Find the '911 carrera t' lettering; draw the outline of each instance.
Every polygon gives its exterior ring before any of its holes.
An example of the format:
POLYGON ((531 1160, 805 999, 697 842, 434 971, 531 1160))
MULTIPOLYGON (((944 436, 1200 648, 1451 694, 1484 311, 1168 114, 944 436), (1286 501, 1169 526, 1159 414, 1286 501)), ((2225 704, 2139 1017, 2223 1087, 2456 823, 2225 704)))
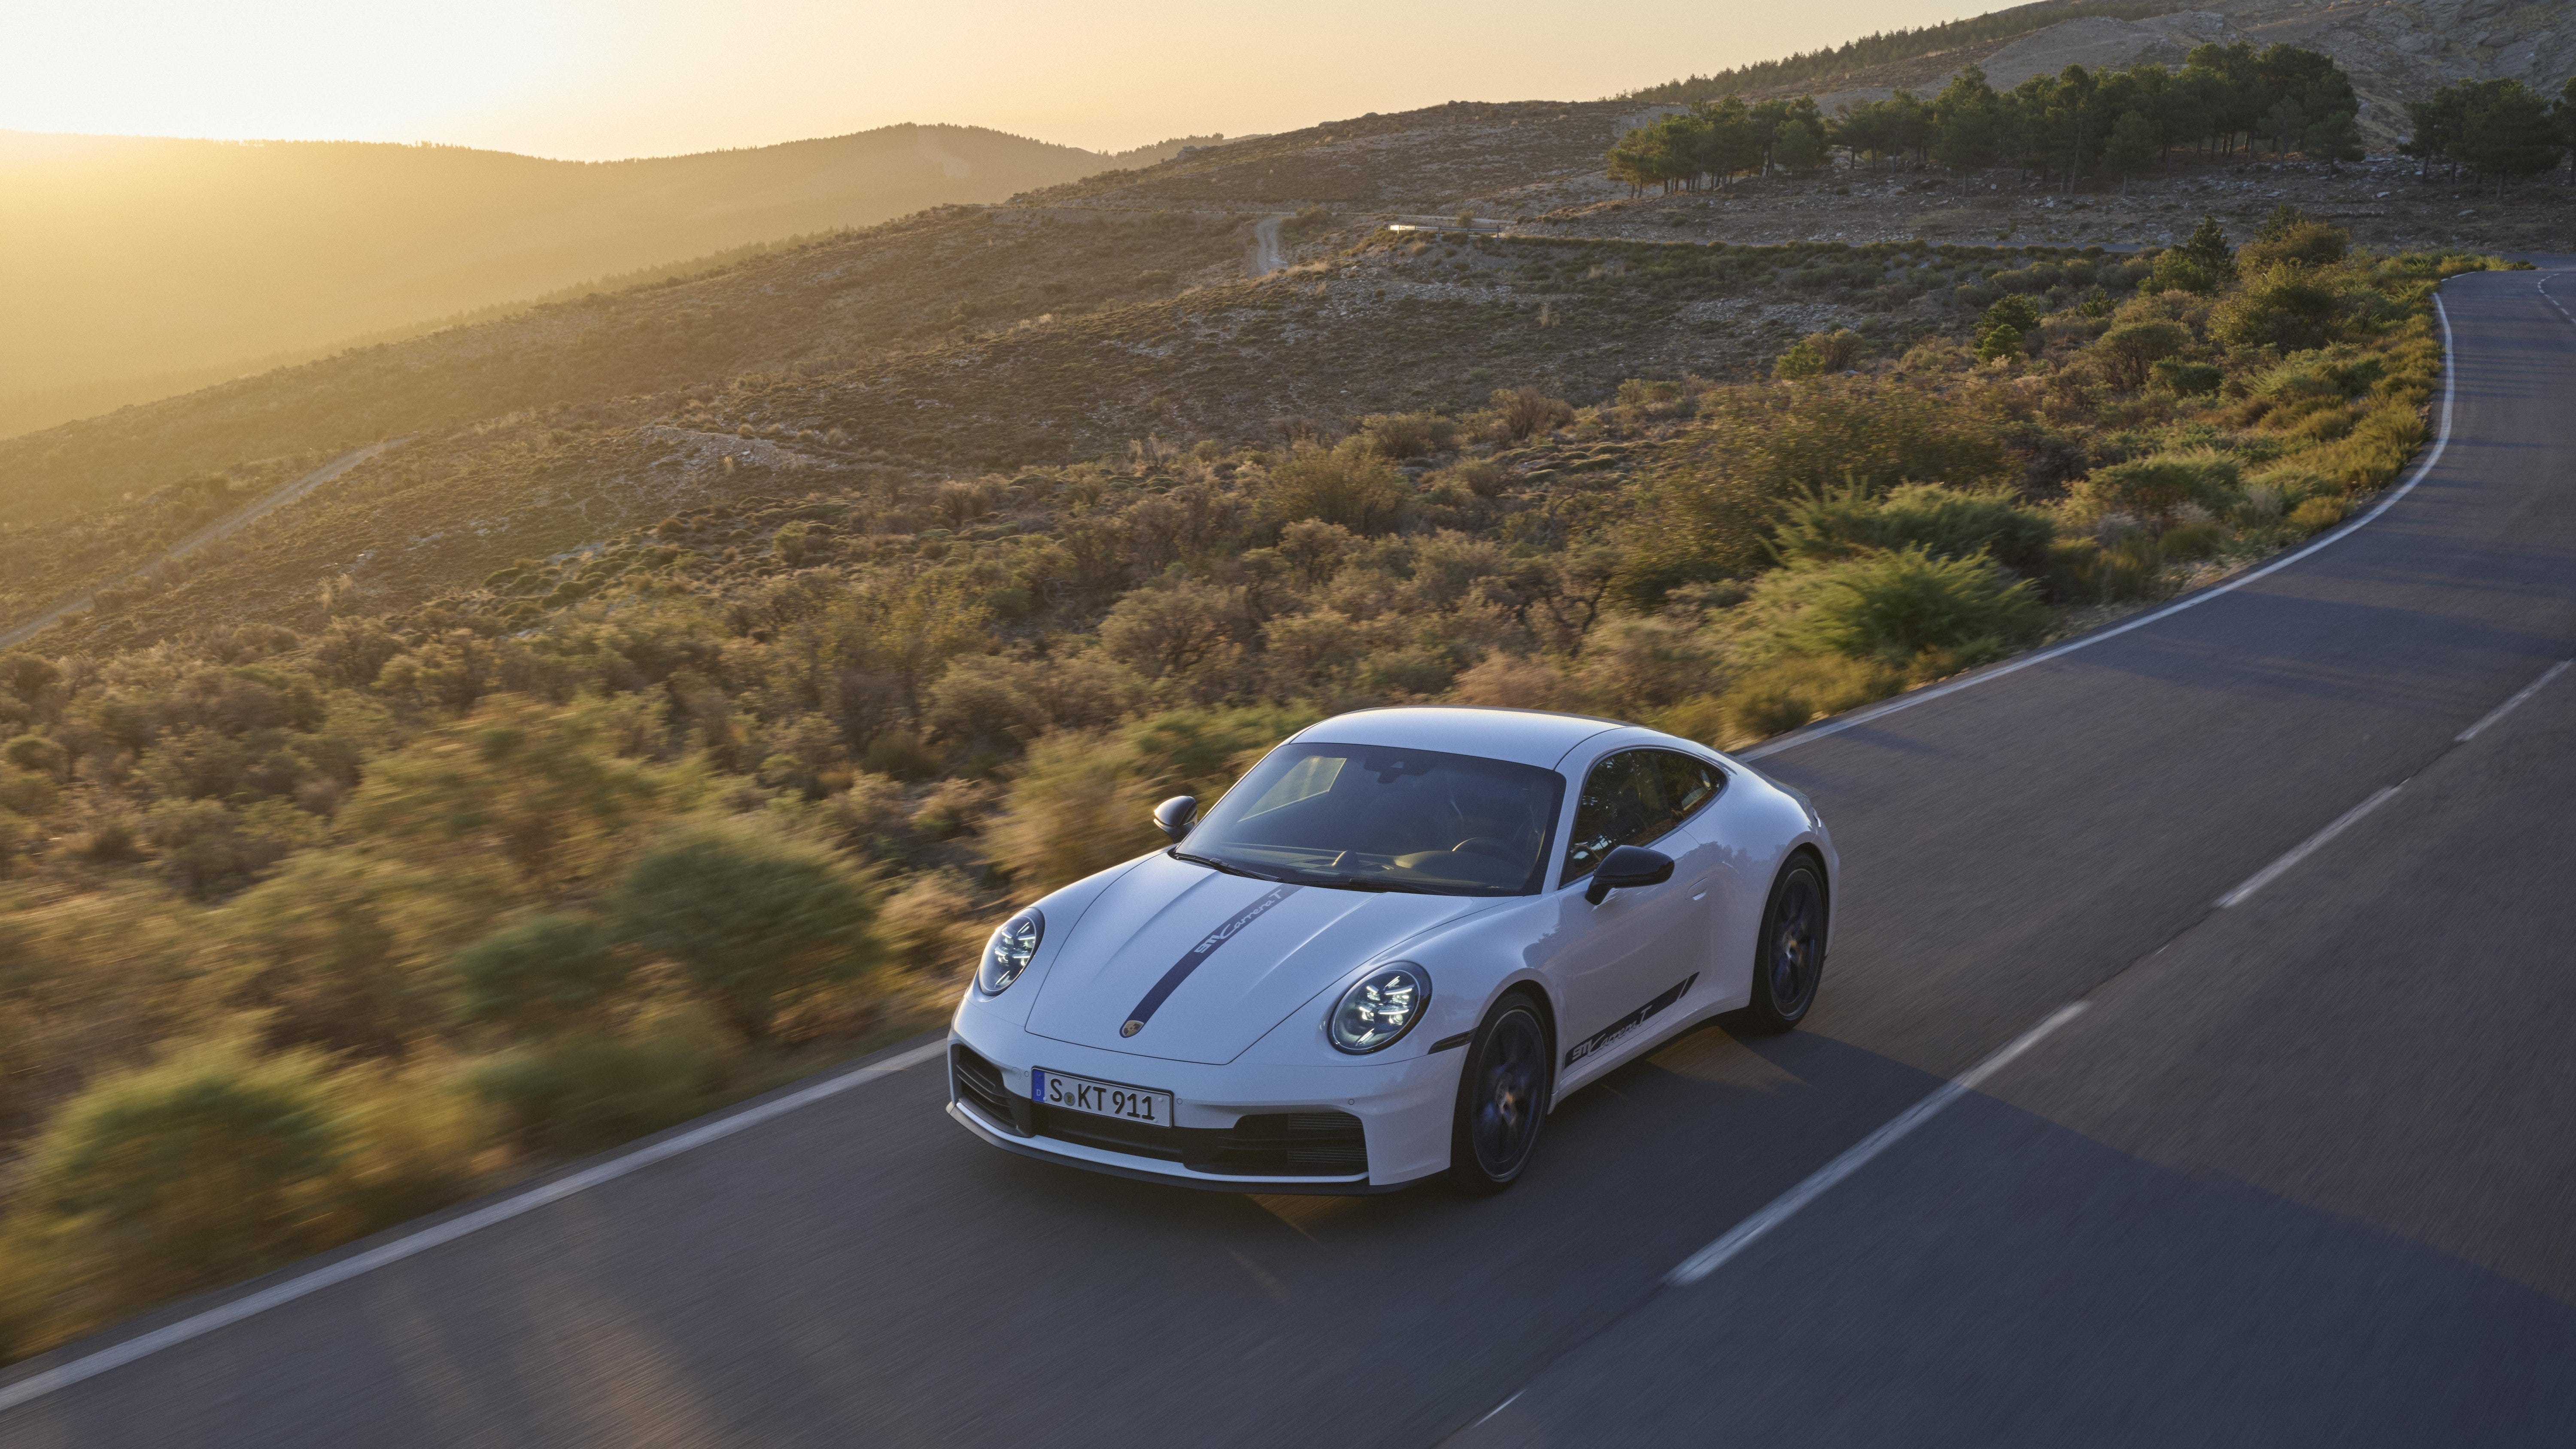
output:
POLYGON ((1606 1028, 1569 1049, 1565 1057, 1565 1065, 1570 1066, 1616 1042, 1679 1000, 1695 984, 1697 972, 1621 1018, 1606 1028))
POLYGON ((1177 961, 1130 1012, 1119 1033, 1122 1038, 1136 1035, 1169 995, 1212 954, 1256 920, 1303 888, 1294 884, 1283 884, 1259 897, 1212 930, 1177 961))

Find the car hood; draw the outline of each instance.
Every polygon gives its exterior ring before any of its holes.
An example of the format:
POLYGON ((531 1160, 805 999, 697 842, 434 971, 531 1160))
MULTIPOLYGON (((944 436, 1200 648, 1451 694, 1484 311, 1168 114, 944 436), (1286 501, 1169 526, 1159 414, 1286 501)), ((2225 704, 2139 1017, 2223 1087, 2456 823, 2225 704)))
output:
POLYGON ((1027 1022, 1036 1035, 1136 1055, 1215 1064, 1231 1061, 1309 999, 1381 952, 1439 925, 1498 903, 1490 898, 1366 892, 1311 886, 1286 886, 1226 874, 1157 854, 1109 884, 1057 947, 1027 1022), (1143 1022, 1131 1035, 1121 1031, 1130 1020, 1143 1022))

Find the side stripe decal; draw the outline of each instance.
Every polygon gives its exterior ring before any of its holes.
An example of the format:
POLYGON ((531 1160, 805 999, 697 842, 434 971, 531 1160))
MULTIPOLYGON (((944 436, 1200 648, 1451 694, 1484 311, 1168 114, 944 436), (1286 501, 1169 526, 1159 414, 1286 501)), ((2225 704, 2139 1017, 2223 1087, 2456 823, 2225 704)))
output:
POLYGON ((1688 977, 1591 1037, 1569 1049, 1565 1057, 1565 1065, 1570 1066, 1610 1045, 1681 999, 1696 981, 1697 972, 1688 977))
POLYGON ((1261 896, 1211 931, 1188 951, 1157 981, 1133 1010, 1119 1031, 1122 1037, 1134 1037, 1178 986, 1215 952, 1252 923, 1304 887, 1293 884, 1282 884, 1261 896))

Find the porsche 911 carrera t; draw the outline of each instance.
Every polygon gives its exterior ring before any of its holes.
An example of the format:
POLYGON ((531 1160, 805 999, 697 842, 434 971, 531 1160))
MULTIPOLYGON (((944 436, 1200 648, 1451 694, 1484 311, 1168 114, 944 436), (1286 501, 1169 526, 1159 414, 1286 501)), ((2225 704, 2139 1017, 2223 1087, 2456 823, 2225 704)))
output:
POLYGON ((1571 1092, 1714 1014, 1741 1011, 1757 1030, 1786 1031, 1810 1010, 1822 972, 1839 865, 1825 827, 1803 796, 1698 743, 1617 721, 1516 710, 1424 706, 1358 711, 1309 727, 1274 748, 1201 818, 1189 796, 1164 802, 1154 817, 1173 844, 1047 894, 997 927, 951 1024, 951 1115, 991 1145, 1060 1163, 1150 1180, 1242 1192, 1375 1192, 1445 1175, 1470 1192, 1500 1191, 1525 1172, 1549 1110, 1571 1092))

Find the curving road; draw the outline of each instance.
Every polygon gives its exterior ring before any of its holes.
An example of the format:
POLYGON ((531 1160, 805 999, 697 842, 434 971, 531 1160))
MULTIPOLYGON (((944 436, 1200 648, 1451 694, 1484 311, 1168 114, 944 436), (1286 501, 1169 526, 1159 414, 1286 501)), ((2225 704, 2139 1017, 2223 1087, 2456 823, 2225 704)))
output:
POLYGON ((394 1239, 330 1279, 281 1277, 266 1308, 208 1327, 205 1302, 24 1369, 0 1399, 6 1445, 1367 1445, 1786 1444, 2563 1443, 2576 1435, 2575 1040, 2576 669, 2487 718, 2576 651, 2576 334, 2540 283, 2576 293, 2562 258, 2552 272, 2463 276, 2447 286, 2456 395, 2445 451, 2380 518, 2239 587, 2082 647, 1774 747, 1762 763, 1817 797, 1847 858, 1846 906, 1823 999, 1807 1030, 1776 1040, 1702 1029, 1563 1104, 1532 1177, 1503 1198, 1256 1199, 1187 1193, 1080 1174, 989 1151, 945 1120, 936 1060, 859 1077, 467 1219, 439 1239, 394 1239), (2040 1022, 2056 1028, 1892 1144, 1871 1135, 2040 1022), (1748 1219, 1771 1227, 1695 1283, 1668 1283, 1673 1269, 1748 1219))

